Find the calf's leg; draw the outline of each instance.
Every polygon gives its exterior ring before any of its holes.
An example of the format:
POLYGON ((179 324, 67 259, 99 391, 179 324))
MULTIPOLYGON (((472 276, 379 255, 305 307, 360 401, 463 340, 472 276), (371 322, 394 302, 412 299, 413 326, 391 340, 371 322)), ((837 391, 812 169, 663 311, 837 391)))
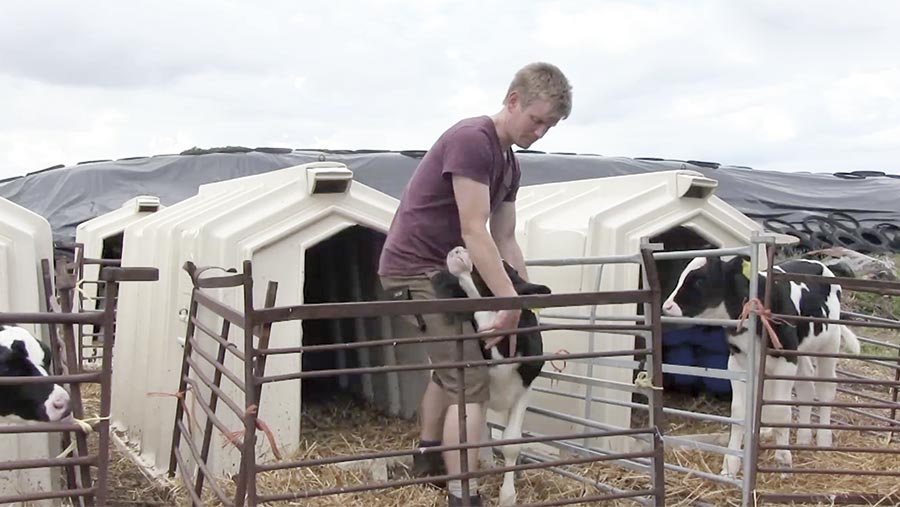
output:
MULTIPOLYGON (((526 389, 522 393, 510 411, 508 422, 504 430, 503 435, 503 440, 518 439, 522 437, 522 426, 527 406, 530 389, 526 389)), ((515 471, 506 471, 504 475, 503 481, 500 492, 499 505, 504 506, 515 505, 516 501, 515 476, 515 471)), ((504 457, 504 466, 508 467, 516 465, 521 451, 521 444, 514 444, 512 445, 504 445, 501 450, 504 457)))
MULTIPOLYGON (((798 381, 795 383, 798 402, 811 402, 815 400, 815 389, 812 381, 798 381)), ((798 364, 797 375, 801 377, 807 377, 814 375, 811 357, 798 357, 798 364)), ((810 425, 811 419, 812 406, 806 405, 800 405, 798 408, 798 422, 802 424, 810 425)), ((799 428, 797 431, 797 444, 802 445, 809 445, 812 441, 812 429, 808 428, 799 428)))
MULTIPOLYGON (((815 382, 815 389, 820 402, 830 403, 834 401, 837 387, 836 383, 832 382, 815 382)), ((829 378, 836 378, 836 359, 828 357, 818 357, 818 376, 829 378)), ((832 446, 832 430, 828 429, 817 429, 816 436, 817 445, 821 447, 828 447, 832 446)), ((819 406, 819 423, 823 425, 831 425, 832 406, 819 406)))
MULTIPOLYGON (((745 405, 746 385, 744 381, 736 380, 731 380, 732 393, 731 418, 736 419, 744 419, 745 415, 745 405)), ((738 456, 726 455, 724 459, 721 474, 722 476, 736 477, 741 465, 741 458, 738 456)), ((729 449, 741 451, 744 435, 744 425, 732 424, 728 446, 729 449)), ((743 371, 747 368, 742 364, 747 362, 738 360, 736 354, 730 354, 728 362, 728 369, 732 371, 743 371)))
MULTIPOLYGON (((791 401, 794 380, 772 380, 772 399, 780 401, 791 401)), ((790 362, 783 358, 767 358, 773 365, 773 373, 777 376, 796 376, 798 364, 790 362)), ((781 424, 790 423, 792 418, 791 405, 771 405, 766 408, 771 409, 771 422, 781 424)), ((775 453, 776 462, 783 467, 792 467, 792 456, 790 450, 784 449, 778 449, 775 453)), ((778 427, 774 429, 776 445, 785 446, 789 445, 790 429, 785 427, 778 427)))

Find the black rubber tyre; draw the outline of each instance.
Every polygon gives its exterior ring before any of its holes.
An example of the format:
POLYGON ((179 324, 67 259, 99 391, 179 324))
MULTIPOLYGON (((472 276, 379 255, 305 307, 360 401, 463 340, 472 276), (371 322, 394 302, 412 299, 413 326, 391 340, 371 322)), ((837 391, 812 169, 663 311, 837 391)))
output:
POLYGON ((819 231, 825 234, 826 236, 832 233, 836 230, 837 226, 832 220, 827 217, 818 215, 811 215, 804 218, 802 223, 805 230, 810 233, 815 233, 819 231))
POLYGON ((842 228, 847 231, 854 233, 858 230, 860 226, 859 222, 855 218, 848 214, 840 211, 836 211, 829 214, 827 218, 835 225, 842 228))
POLYGON ((822 231, 818 231, 811 233, 812 239, 816 241, 820 244, 822 248, 827 248, 825 247, 833 246, 831 243, 831 239, 829 233, 822 231))
POLYGON ((872 253, 871 249, 854 234, 844 230, 838 230, 830 235, 831 243, 835 246, 841 246, 855 251, 861 253, 872 253))
POLYGON ((900 252, 900 226, 892 223, 883 222, 876 225, 875 228, 888 239, 888 248, 895 252, 900 252))
POLYGON ((844 179, 857 180, 865 179, 865 176, 858 175, 848 172, 837 172, 832 174, 835 175, 833 176, 844 179))
POLYGON ((763 225, 768 229, 774 232, 786 234, 790 234, 790 230, 796 230, 792 224, 788 222, 781 219, 775 218, 768 218, 764 220, 763 225))
POLYGON ((883 171, 861 170, 856 171, 852 171, 851 174, 864 177, 882 177, 887 175, 883 171))
POLYGON ((866 228, 864 227, 859 229, 856 234, 859 240, 870 246, 874 252, 883 252, 891 250, 890 241, 885 235, 875 228, 866 228))

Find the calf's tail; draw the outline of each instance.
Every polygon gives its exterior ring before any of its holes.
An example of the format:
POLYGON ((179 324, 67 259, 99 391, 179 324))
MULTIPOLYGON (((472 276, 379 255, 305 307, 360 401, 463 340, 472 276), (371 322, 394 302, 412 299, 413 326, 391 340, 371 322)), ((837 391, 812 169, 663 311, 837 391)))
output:
POLYGON ((849 326, 841 325, 841 344, 843 349, 852 354, 860 354, 861 347, 856 335, 849 326))

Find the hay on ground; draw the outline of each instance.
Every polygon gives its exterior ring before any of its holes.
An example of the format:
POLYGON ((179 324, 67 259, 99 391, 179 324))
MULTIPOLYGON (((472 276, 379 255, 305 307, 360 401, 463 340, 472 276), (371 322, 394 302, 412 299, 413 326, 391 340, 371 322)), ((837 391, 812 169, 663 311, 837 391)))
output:
MULTIPOLYGON (((348 397, 339 395, 326 404, 304 404, 303 438, 295 454, 284 459, 317 458, 377 451, 411 449, 417 440, 416 422, 385 416, 348 397)), ((381 464, 374 470, 335 465, 281 471, 261 474, 257 490, 263 494, 319 490, 373 483, 384 478, 397 479, 408 477, 409 458, 381 464)), ((782 477, 777 474, 759 474, 758 492, 896 494, 900 491, 898 477, 798 474, 782 477)), ((187 494, 145 480, 132 463, 112 448, 110 486, 114 504, 147 507, 161 505, 187 505, 187 494)), ((431 487, 415 485, 392 489, 267 504, 274 505, 408 507, 444 505, 446 492, 431 487)), ((740 492, 735 488, 689 474, 667 471, 667 506, 740 506, 740 492)), ((521 473, 517 480, 519 503, 532 503, 599 494, 594 488, 549 470, 534 470, 521 473)), ((794 451, 794 468, 826 468, 874 471, 898 471, 900 464, 896 455, 885 454, 811 451, 794 451)), ((643 489, 650 486, 647 476, 612 465, 598 464, 563 467, 565 471, 623 490, 643 489)), ((666 462, 714 474, 719 474, 722 459, 720 455, 670 446, 666 452, 666 462)), ((887 432, 867 433, 839 430, 834 432, 834 446, 900 449, 900 434, 889 444, 885 439, 887 432)), ((695 397, 666 393, 666 406, 717 415, 729 415, 729 402, 705 396, 695 397)), ((666 418, 664 431, 669 435, 727 434, 728 428, 723 424, 674 416, 666 418)), ((893 370, 853 360, 841 360, 840 368, 871 378, 893 379, 893 370)), ((495 505, 502 477, 498 474, 479 480, 487 505, 495 505)), ((833 414, 834 421, 858 424, 885 425, 866 416, 835 408, 833 414)), ((861 391, 889 400, 887 389, 858 387, 861 391)), ((759 457, 763 466, 775 466, 773 451, 763 451, 759 457)), ((635 428, 646 424, 646 414, 635 410, 633 421, 635 428)), ((602 504, 616 507, 637 505, 627 499, 602 504)), ((867 401, 841 392, 838 401, 867 401)), ((223 489, 233 494, 234 482, 220 481, 223 489)), ((96 391, 87 390, 87 400, 96 399, 96 391)), ((888 410, 870 411, 885 416, 891 415, 888 410)), ((208 505, 216 505, 207 490, 208 505)))

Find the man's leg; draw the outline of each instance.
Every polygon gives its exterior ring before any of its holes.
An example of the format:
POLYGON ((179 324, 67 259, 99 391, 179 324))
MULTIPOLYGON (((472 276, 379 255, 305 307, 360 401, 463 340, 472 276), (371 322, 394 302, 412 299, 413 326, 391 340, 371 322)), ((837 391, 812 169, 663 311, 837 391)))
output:
MULTIPOLYGON (((484 425, 484 411, 481 403, 466 403, 466 442, 480 442, 482 429, 484 425)), ((458 402, 448 406, 444 424, 443 439, 444 445, 456 445, 460 443, 459 407, 458 402)), ((448 475, 461 474, 461 452, 457 450, 444 452, 444 459, 447 469, 448 475)), ((467 449, 468 472, 478 471, 479 457, 479 449, 467 449)), ((448 492, 453 496, 462 497, 462 480, 450 480, 448 484, 448 492)), ((470 479, 469 493, 473 496, 477 493, 477 481, 470 479)))
MULTIPOLYGON (((444 426, 444 416, 447 406, 447 399, 443 389, 432 376, 423 394, 419 408, 420 438, 419 447, 424 449, 441 445, 444 426)), ((447 472, 442 456, 438 454, 414 454, 412 475, 417 477, 443 475, 447 472)), ((444 482, 434 482, 434 486, 443 487, 444 482)))
POLYGON ((444 416, 448 403, 444 392, 441 386, 436 383, 432 377, 429 382, 423 395, 419 408, 420 438, 422 442, 440 442, 444 429, 444 416))
MULTIPOLYGON (((441 383, 445 389, 449 405, 444 419, 443 444, 447 446, 463 443, 482 443, 482 433, 485 427, 485 405, 490 395, 489 376, 486 366, 466 368, 462 379, 457 369, 448 369, 438 370, 441 383), (461 442, 459 418, 459 394, 462 389, 465 393, 465 423, 466 437, 465 442, 461 442)), ((463 347, 463 361, 477 361, 483 359, 480 340, 465 340, 463 347)), ((445 451, 444 458, 448 475, 461 474, 461 450, 445 451)), ((447 484, 449 505, 461 505, 463 480, 450 480, 447 484)), ((480 449, 473 448, 466 450, 468 471, 473 472, 479 469, 480 449)), ((478 480, 473 478, 468 480, 470 501, 474 505, 481 505, 481 499, 478 493, 478 480)), ((459 361, 457 343, 452 343, 443 353, 442 361, 459 361)), ((463 334, 473 334, 475 330, 471 322, 463 321, 456 332, 463 334)))
MULTIPOLYGON (((464 379, 459 379, 457 369, 439 368, 435 370, 420 403, 421 436, 423 440, 433 438, 440 440, 443 435, 442 445, 459 444, 458 412, 455 405, 450 409, 447 405, 455 403, 461 389, 465 389, 467 405, 467 442, 479 442, 484 424, 484 411, 481 405, 489 399, 489 377, 486 367, 466 368, 464 379)), ((474 325, 453 315, 425 314, 420 316, 425 325, 419 336, 449 336, 475 333, 474 325)), ((409 299, 418 300, 434 299, 436 295, 429 276, 419 277, 383 278, 382 283, 385 289, 401 286, 409 287, 409 299)), ((458 361, 458 344, 453 341, 441 342, 431 342, 425 345, 428 357, 433 365, 458 361)), ((416 462, 428 463, 428 470, 423 475, 443 475, 444 470, 436 470, 431 457, 437 458, 437 465, 455 466, 453 473, 459 473, 459 450, 445 453, 442 460, 440 455, 418 452, 416 462)), ((479 340, 466 340, 463 346, 463 360, 476 361, 484 359, 479 340)), ((470 449, 468 453, 470 470, 477 470, 479 449, 470 449)), ((473 502, 480 506, 480 499, 477 495, 477 480, 470 479, 469 484, 473 502)), ((455 491, 461 490, 461 481, 456 480, 447 485, 455 491)), ((414 473, 419 471, 419 467, 414 463, 414 473)), ((449 504, 458 505, 451 499, 449 504)), ((455 500, 459 501, 457 492, 455 500)))

